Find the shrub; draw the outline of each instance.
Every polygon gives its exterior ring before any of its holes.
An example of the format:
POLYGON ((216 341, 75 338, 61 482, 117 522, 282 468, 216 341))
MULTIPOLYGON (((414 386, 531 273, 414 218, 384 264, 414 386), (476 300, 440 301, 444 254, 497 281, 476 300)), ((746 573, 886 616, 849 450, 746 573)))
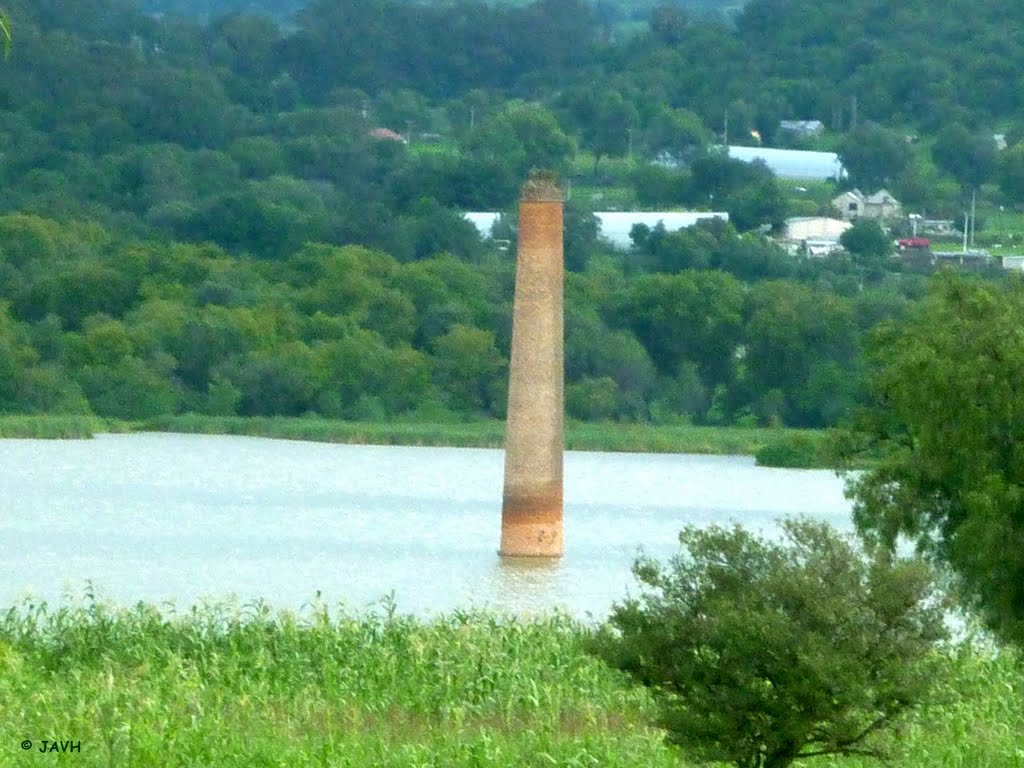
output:
POLYGON ((825 458, 822 454, 821 440, 815 438, 805 434, 786 435, 766 443, 757 449, 755 455, 756 463, 760 466, 795 468, 808 468, 822 466, 825 462, 825 458))
POLYGON ((740 527, 685 528, 679 537, 683 550, 666 567, 645 557, 638 560, 633 571, 644 587, 642 595, 615 606, 608 623, 593 635, 589 650, 654 690, 659 703, 659 725, 666 730, 668 740, 684 748, 688 756, 708 762, 729 761, 742 768, 783 768, 799 758, 823 755, 866 755, 883 757, 891 745, 888 733, 910 709, 929 699, 935 654, 928 653, 945 634, 941 605, 935 599, 932 574, 921 560, 897 560, 881 549, 867 557, 851 540, 823 523, 800 520, 783 523, 786 542, 761 540, 740 527))

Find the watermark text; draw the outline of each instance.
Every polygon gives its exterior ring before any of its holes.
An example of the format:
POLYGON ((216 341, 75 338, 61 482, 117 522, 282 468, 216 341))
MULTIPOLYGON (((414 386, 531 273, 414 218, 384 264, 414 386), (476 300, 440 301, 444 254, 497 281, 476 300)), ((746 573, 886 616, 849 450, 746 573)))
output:
POLYGON ((81 740, 72 740, 44 739, 34 742, 30 739, 26 739, 21 742, 21 749, 26 751, 34 749, 42 753, 53 752, 64 753, 81 752, 81 740))

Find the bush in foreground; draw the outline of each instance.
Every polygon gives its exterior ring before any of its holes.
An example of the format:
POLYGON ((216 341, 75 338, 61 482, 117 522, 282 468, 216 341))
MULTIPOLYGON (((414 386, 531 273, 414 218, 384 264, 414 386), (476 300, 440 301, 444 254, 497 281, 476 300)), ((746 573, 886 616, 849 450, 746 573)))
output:
POLYGON ((826 755, 886 756, 891 745, 891 731, 914 707, 929 700, 936 660, 932 648, 946 633, 929 568, 918 560, 897 560, 882 551, 865 557, 851 540, 822 523, 803 520, 784 523, 786 542, 763 541, 740 527, 687 528, 679 535, 683 551, 666 566, 642 557, 633 569, 645 589, 641 597, 615 606, 609 622, 593 638, 590 650, 654 690, 659 701, 659 720, 670 741, 681 746, 688 757, 706 761, 729 761, 742 768, 784 768, 799 758, 826 755))

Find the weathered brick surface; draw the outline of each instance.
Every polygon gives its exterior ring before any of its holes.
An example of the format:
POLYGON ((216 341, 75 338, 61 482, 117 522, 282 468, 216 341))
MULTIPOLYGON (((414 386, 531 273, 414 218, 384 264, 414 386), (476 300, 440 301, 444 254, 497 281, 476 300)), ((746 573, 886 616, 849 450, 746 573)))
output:
POLYGON ((561 191, 551 177, 532 177, 523 187, 521 200, 505 452, 505 470, 502 516, 501 555, 555 557, 562 555, 564 362, 563 341, 563 204, 561 191))

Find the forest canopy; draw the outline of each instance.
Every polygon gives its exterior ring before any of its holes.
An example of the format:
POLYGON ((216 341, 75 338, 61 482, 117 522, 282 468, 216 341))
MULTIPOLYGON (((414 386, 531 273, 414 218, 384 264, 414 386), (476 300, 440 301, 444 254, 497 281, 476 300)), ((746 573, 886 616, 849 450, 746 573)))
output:
POLYGON ((791 256, 764 235, 796 212, 828 212, 829 185, 813 199, 796 200, 766 168, 725 157, 715 146, 724 132, 774 142, 781 118, 818 118, 829 127, 818 149, 863 136, 860 168, 868 175, 879 157, 902 157, 901 173, 883 178, 906 200, 940 213, 959 210, 967 191, 1014 204, 1019 147, 992 156, 983 133, 1003 128, 1011 145, 1020 106, 1015 73, 1024 71, 1023 9, 990 2, 934 8, 760 0, 722 14, 673 3, 589 3, 582 0, 417 3, 393 0, 207 7, 198 2, 137 5, 125 0, 11 0, 4 5, 15 33, 13 51, 0 72, 0 351, 2 411, 87 411, 129 418, 191 410, 211 413, 470 418, 504 413, 517 189, 531 166, 555 168, 577 190, 567 205, 567 404, 573 418, 826 426, 860 400, 861 336, 879 320, 900 316, 922 291, 923 276, 870 256, 815 262, 791 256), (631 251, 618 251, 600 239, 593 208, 616 205, 723 210, 731 219, 677 232, 637 231, 631 251), (506 212, 497 240, 483 239, 461 215, 469 209, 506 212), (998 58, 977 41, 1001 38, 998 58))

